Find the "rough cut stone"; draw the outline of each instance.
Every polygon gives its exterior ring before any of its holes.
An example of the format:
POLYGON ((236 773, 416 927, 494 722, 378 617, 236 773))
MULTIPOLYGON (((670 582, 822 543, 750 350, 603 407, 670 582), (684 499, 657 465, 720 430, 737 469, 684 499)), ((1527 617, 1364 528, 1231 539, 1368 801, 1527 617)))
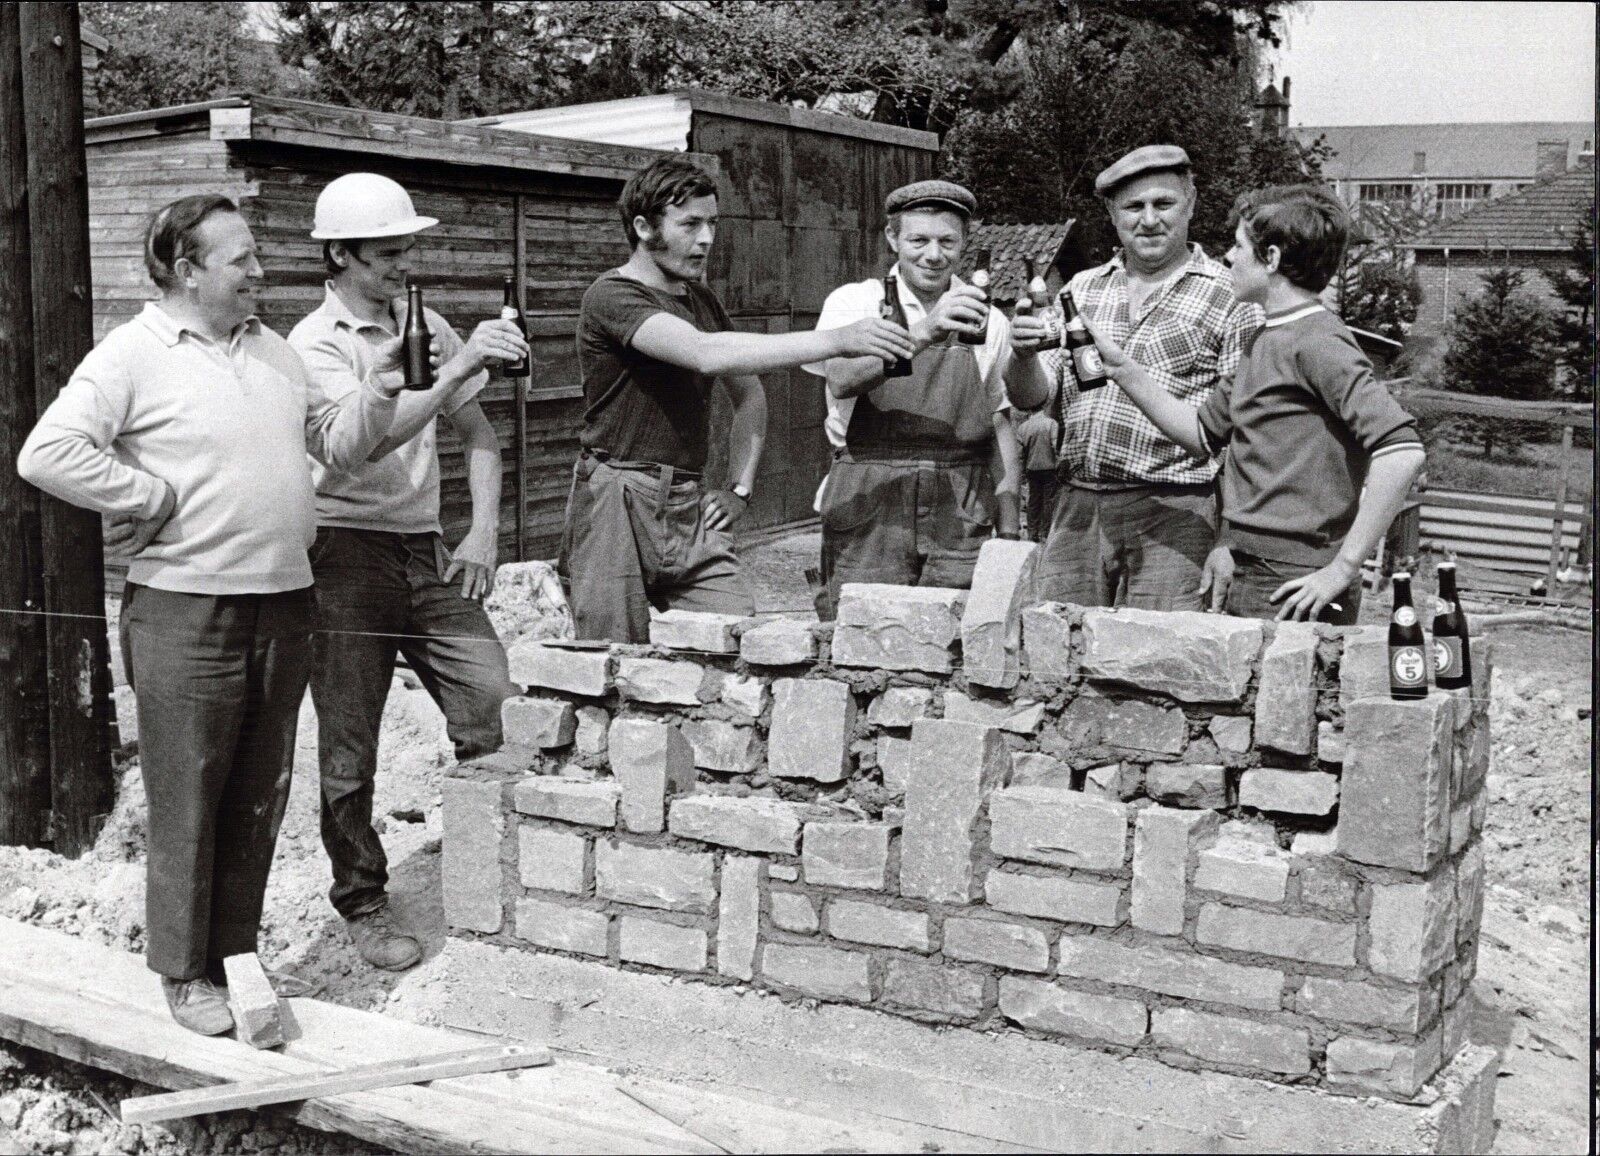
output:
POLYGON ((996 870, 990 872, 985 881, 985 903, 995 910, 1064 922, 1081 923, 1109 927, 1120 926, 1126 919, 1123 888, 1120 884, 1090 882, 1053 876, 1027 875, 996 870))
MULTIPOLYGON (((1488 718, 1473 719, 1466 729, 1457 732, 1453 761, 1460 764, 1452 768, 1456 797, 1466 798, 1476 793, 1486 781, 1491 748, 1491 733, 1488 718)), ((1465 709, 1458 704, 1457 711, 1465 709)))
POLYGON ((781 930, 801 934, 811 934, 816 932, 820 926, 818 913, 810 898, 800 893, 774 891, 769 894, 769 906, 772 923, 781 930))
POLYGON ((1355 965, 1356 925, 1227 906, 1216 903, 1206 903, 1201 907, 1196 927, 1195 943, 1340 967, 1350 967, 1355 965))
POLYGON ((1114 609, 1087 609, 1083 615, 1084 649, 1083 668, 1089 678, 1120 682, 1190 702, 1236 702, 1244 697, 1264 633, 1260 621, 1194 612, 1163 612, 1126 608, 1114 609))
POLYGON ((996 856, 1047 865, 1113 872, 1122 868, 1127 849, 1128 813, 1125 804, 1046 787, 1013 787, 995 792, 990 801, 990 845, 996 856))
POLYGON ((500 849, 504 828, 499 782, 475 782, 446 778, 442 785, 442 886, 445 921, 448 926, 487 933, 497 932, 502 925, 500 849))
POLYGON ((915 687, 890 687, 874 698, 868 708, 867 716, 870 723, 882 727, 909 727, 917 720, 927 716, 933 700, 933 691, 927 688, 915 687))
POLYGON ((1194 882, 1196 888, 1272 903, 1284 901, 1292 857, 1275 846, 1252 840, 1224 836, 1212 847, 1200 852, 1194 882))
POLYGON ((619 660, 615 686, 622 698, 643 703, 678 705, 697 705, 701 702, 700 691, 706 672, 700 665, 688 661, 633 657, 624 657, 619 660))
POLYGON ((717 971, 722 974, 743 980, 753 979, 760 918, 760 891, 763 860, 732 854, 725 856, 721 870, 717 925, 717 971))
POLYGON ((1347 716, 1346 729, 1349 729, 1348 714, 1351 704, 1358 700, 1375 697, 1387 698, 1389 693, 1387 646, 1387 626, 1370 625, 1361 627, 1346 634, 1340 664, 1340 706, 1347 716))
POLYGON ((1329 721, 1318 722, 1317 738, 1317 756, 1320 761, 1339 765, 1344 761, 1345 753, 1344 732, 1329 721))
POLYGON ((691 745, 695 766, 715 771, 741 773, 752 769, 751 751, 754 739, 754 728, 716 719, 686 720, 682 725, 682 732, 691 745))
POLYGON ((804 825, 802 864, 807 885, 882 891, 887 885, 890 826, 876 823, 812 821, 804 825))
POLYGON ((506 699, 502 705, 502 726, 506 743, 547 749, 565 746, 573 741, 576 722, 573 705, 565 701, 546 698, 521 696, 506 699))
POLYGON ((668 848, 654 848, 602 840, 595 845, 595 892, 599 897, 635 905, 676 911, 711 912, 716 899, 713 854, 706 852, 689 852, 668 848))
POLYGON ((530 815, 590 826, 611 827, 615 825, 620 791, 614 782, 588 782, 545 776, 522 779, 514 788, 514 806, 517 811, 530 815))
POLYGON ((1239 716, 1215 716, 1208 724, 1208 730, 1219 750, 1236 755, 1246 753, 1251 747, 1253 728, 1252 719, 1239 716))
POLYGON ((1339 778, 1323 772, 1262 768, 1243 772, 1240 780, 1239 805, 1270 812, 1319 816, 1330 814, 1339 797, 1339 778))
POLYGON ((740 648, 735 629, 749 620, 741 616, 677 609, 671 609, 664 612, 652 612, 649 628, 649 639, 652 645, 675 649, 722 654, 736 654, 740 648))
POLYGON ((962 664, 968 683, 975 685, 1003 689, 1014 687, 1019 679, 1021 642, 1021 609, 1031 590, 1039 546, 1032 541, 991 539, 981 546, 961 624, 962 664))
POLYGON ((1481 924, 1485 886, 1485 858, 1483 844, 1480 842, 1469 849, 1458 862, 1456 868, 1456 904, 1457 942, 1464 942, 1477 936, 1481 924))
POLYGON ((1180 935, 1183 929, 1188 865, 1192 850, 1220 825, 1220 819, 1215 811, 1178 810, 1153 805, 1139 813, 1135 825, 1131 920, 1138 929, 1164 935, 1180 935))
POLYGON ((952 649, 960 634, 960 619, 967 597, 967 591, 941 588, 847 583, 841 589, 831 653, 834 666, 950 673, 954 667, 952 649))
POLYGON ((1411 982, 1427 980, 1454 958, 1456 943, 1456 911, 1455 878, 1447 869, 1420 883, 1374 883, 1371 888, 1368 964, 1375 973, 1411 982))
POLYGON ((1298 1075, 1310 1071, 1309 1036, 1304 1029, 1268 1024, 1177 1008, 1156 1008, 1152 1016, 1151 1034, 1157 1047, 1170 1047, 1199 1059, 1251 1069, 1298 1075))
POLYGON ((1224 809, 1227 805, 1226 770, 1220 765, 1159 763, 1148 766, 1145 777, 1146 792, 1150 797, 1170 806, 1195 809, 1224 809))
POLYGON ((810 662, 817 656, 817 643, 809 621, 780 617, 745 630, 740 639, 740 654, 745 661, 753 665, 784 666, 810 662))
MULTIPOLYGON (((1039 786, 1062 790, 1071 789, 1073 771, 1069 765, 1049 755, 1033 752, 1012 752, 1011 757, 1011 770, 1009 785, 1014 787, 1027 786, 1039 786)), ((1098 797, 1118 798, 1116 794, 1102 795, 1098 797)), ((1120 764, 1111 764, 1114 771, 1120 764)))
POLYGON ((1044 972, 1048 970, 1049 945, 1042 931, 1036 928, 1009 924, 998 921, 950 917, 945 920, 943 932, 943 954, 948 959, 985 963, 1020 971, 1044 972))
POLYGON ((1067 741, 1078 747, 1108 746, 1157 754, 1180 755, 1186 743, 1187 729, 1183 713, 1177 709, 1137 700, 1117 700, 1087 691, 1075 697, 1061 717, 1060 730, 1067 741))
POLYGON ((1125 946, 1087 935, 1063 935, 1058 944, 1058 973, 1064 976, 1130 986, 1183 999, 1229 1004, 1261 1010, 1278 1010, 1285 977, 1281 970, 1239 964, 1161 947, 1125 946))
POLYGON ((1067 604, 1050 602, 1024 608, 1022 612, 1025 663, 1032 678, 1060 681, 1068 680, 1076 675, 1077 661, 1072 648, 1072 622, 1075 613, 1067 604))
POLYGON ((1148 1029, 1149 1013, 1142 1003, 1127 999, 1066 989, 1045 981, 1003 975, 999 981, 999 1009, 1004 1016, 1024 1027, 1053 1034, 1099 1040, 1133 1047, 1142 1041, 1148 1029))
POLYGON ((847 683, 825 679, 806 680, 780 679, 773 684, 774 697, 768 743, 768 767, 771 774, 781 778, 803 778, 825 783, 838 782, 849 775, 849 743, 855 720, 855 704, 847 683))
POLYGON ((1008 759, 998 730, 964 723, 925 719, 913 724, 912 757, 916 772, 907 786, 901 849, 901 893, 908 897, 956 904, 971 902, 975 884, 974 859, 978 837, 977 824, 992 790, 1004 780, 1008 759))
POLYGON ((1433 693, 1423 700, 1398 701, 1386 697, 1360 699, 1350 705, 1346 717, 1346 755, 1341 778, 1340 818, 1337 829, 1339 854, 1359 862, 1422 873, 1431 869, 1447 850, 1449 823, 1449 787, 1452 759, 1451 731, 1453 699, 1433 693))
POLYGON ((835 938, 863 944, 913 950, 925 952, 930 949, 930 934, 929 919, 926 913, 894 909, 868 903, 846 900, 835 900, 829 904, 827 915, 829 935, 835 938))
POLYGON ((1367 982, 1312 976, 1305 978, 1296 999, 1296 1010, 1317 1019, 1382 1028, 1411 1035, 1416 1034, 1439 1010, 1439 994, 1435 989, 1419 986, 1395 988, 1378 986, 1367 982))
POLYGON ((604 753, 607 748, 607 734, 610 721, 610 714, 602 707, 589 705, 577 707, 574 746, 578 754, 594 755, 604 753))
POLYGON ((953 690, 946 693, 944 700, 944 717, 949 720, 976 723, 1020 734, 1031 734, 1037 731, 1044 718, 1044 704, 1033 700, 1021 700, 1016 702, 975 699, 953 690))
POLYGON ((510 682, 519 686, 553 690, 594 697, 604 696, 609 689, 610 648, 600 647, 573 648, 556 642, 526 638, 512 644, 507 651, 510 682))
POLYGON ((802 822, 807 811, 805 805, 756 796, 743 797, 699 795, 676 799, 670 807, 669 826, 670 833, 680 838, 762 853, 792 855, 798 850, 802 822))
POLYGON ((1436 1029, 1414 1044, 1381 1041, 1345 1036, 1330 1039, 1326 1054, 1326 1076, 1331 1087, 1358 1088, 1405 1098, 1413 1097, 1441 1066, 1441 1032, 1436 1029))
POLYGON ((1333 862, 1323 859, 1302 860, 1299 870, 1301 901, 1310 906, 1351 915, 1357 913, 1356 880, 1341 871, 1333 862))
POLYGON ((1298 856, 1312 857, 1319 856, 1332 856, 1337 854, 1337 829, 1323 832, 1301 831, 1294 835, 1291 846, 1292 853, 1298 856))
POLYGON ((620 918, 619 955, 621 960, 681 971, 700 971, 706 969, 708 954, 708 934, 700 928, 679 926, 627 915, 620 918))
POLYGON ((609 759, 613 775, 620 789, 620 819, 626 830, 643 833, 658 832, 664 830, 666 803, 669 797, 692 792, 695 780, 693 749, 679 730, 670 724, 635 718, 618 718, 611 723, 608 739, 609 759))
POLYGON ((608 956, 608 917, 604 912, 522 897, 516 901, 514 935, 539 947, 602 957, 608 956))
POLYGON ((522 825, 518 832, 519 849, 518 853, 519 879, 524 887, 581 895, 585 889, 585 840, 582 836, 522 825))
POLYGON ((770 981, 818 998, 868 1002, 872 997, 868 956, 862 953, 826 947, 768 943, 762 949, 762 974, 770 981))
POLYGON ((885 973, 883 1003, 959 1019, 974 1019, 983 1012, 985 980, 982 973, 967 969, 946 967, 933 963, 896 957, 890 959, 885 973))
POLYGON ((770 878, 790 882, 797 882, 800 878, 800 870, 798 865, 793 863, 769 863, 767 873, 770 878))
POLYGON ((1254 735, 1256 744, 1292 754, 1310 754, 1316 723, 1315 715, 1316 699, 1315 672, 1318 637, 1315 627, 1308 623, 1282 622, 1277 625, 1274 636, 1262 656, 1256 703, 1254 735))
POLYGON ((728 676, 722 682, 720 696, 722 702, 752 719, 757 718, 761 713, 766 703, 766 684, 762 679, 749 676, 728 676))
POLYGON ((881 772, 884 789, 893 795, 901 796, 905 794, 911 773, 912 745, 910 739, 900 739, 881 734, 877 741, 877 759, 881 772))

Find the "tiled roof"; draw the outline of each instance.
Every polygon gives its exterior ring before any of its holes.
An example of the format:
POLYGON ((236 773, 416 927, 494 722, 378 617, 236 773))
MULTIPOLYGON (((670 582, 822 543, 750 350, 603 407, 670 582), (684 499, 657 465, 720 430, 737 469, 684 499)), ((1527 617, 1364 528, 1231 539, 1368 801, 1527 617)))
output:
POLYGON ((1403 179, 1415 176, 1415 153, 1425 153, 1424 179, 1437 180, 1533 179, 1536 174, 1536 146, 1542 140, 1568 140, 1568 164, 1596 134, 1593 122, 1509 122, 1341 126, 1300 126, 1289 130, 1298 140, 1309 145, 1321 134, 1336 153, 1323 163, 1324 176, 1332 180, 1403 179))
POLYGON ((1572 246, 1572 225, 1584 211, 1592 211, 1595 193, 1595 170, 1592 156, 1577 166, 1513 194, 1480 204, 1461 216, 1424 231, 1408 244, 1413 249, 1453 248, 1507 250, 1564 250, 1572 246))
POLYGON ((964 278, 971 272, 973 256, 978 250, 990 250, 991 296, 1008 301, 1017 299, 1024 288, 1022 257, 1029 254, 1039 260, 1039 269, 1042 274, 1058 259, 1073 223, 1069 220, 1061 223, 1028 225, 976 223, 969 238, 958 274, 964 278))

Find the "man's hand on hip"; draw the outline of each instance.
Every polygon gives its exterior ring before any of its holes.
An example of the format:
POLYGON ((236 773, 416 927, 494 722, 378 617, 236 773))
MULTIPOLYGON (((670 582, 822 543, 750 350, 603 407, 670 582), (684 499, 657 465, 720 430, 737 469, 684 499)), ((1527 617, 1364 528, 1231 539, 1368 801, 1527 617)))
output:
POLYGON ((1227 546, 1218 545, 1211 550, 1204 563, 1199 587, 1196 592, 1203 596, 1210 593, 1204 608, 1211 613, 1221 613, 1225 611, 1228 594, 1232 584, 1235 565, 1230 551, 1227 546))
POLYGON ((492 591, 497 569, 497 544, 495 532, 492 528, 482 530, 475 528, 468 532, 451 556, 451 561, 442 578, 447 584, 459 573, 462 577, 461 596, 466 599, 484 599, 492 591))
POLYGON ((706 527, 711 530, 723 530, 728 529, 741 518, 748 507, 748 499, 742 498, 732 490, 711 490, 702 497, 702 508, 706 527))
POLYGON ((168 486, 163 501, 154 515, 146 519, 140 519, 133 515, 111 515, 103 520, 103 543, 106 550, 114 557, 131 558, 139 553, 151 543, 169 519, 175 508, 175 492, 168 486))

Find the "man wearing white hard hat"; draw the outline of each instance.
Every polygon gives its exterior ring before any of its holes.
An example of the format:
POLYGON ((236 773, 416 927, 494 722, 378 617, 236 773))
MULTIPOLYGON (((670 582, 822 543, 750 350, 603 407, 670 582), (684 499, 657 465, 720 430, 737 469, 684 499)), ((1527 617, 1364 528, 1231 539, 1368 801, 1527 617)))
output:
MULTIPOLYGON (((319 610, 310 686, 318 717, 322 839, 334 873, 330 896, 361 956, 374 966, 398 971, 420 960, 419 941, 404 931, 388 910, 386 854, 371 821, 379 728, 398 653, 404 656, 445 716, 457 758, 470 759, 501 746, 500 707, 515 690, 509 682, 506 655, 481 603, 494 584, 501 470, 497 436, 477 401, 492 365, 521 360, 528 346, 512 321, 484 320, 464 342, 442 316, 425 310, 440 365, 431 390, 403 392, 391 431, 368 461, 342 472, 314 466, 318 530, 311 554, 319 610), (452 552, 443 545, 435 419, 443 413, 464 446, 472 511, 470 530, 452 552)), ((295 327, 288 338, 301 355, 314 384, 331 401, 344 404, 370 370, 375 351, 401 331, 417 234, 439 222, 417 213, 404 187, 382 175, 353 172, 328 183, 317 200, 312 238, 321 241, 329 278, 323 303, 295 327)))

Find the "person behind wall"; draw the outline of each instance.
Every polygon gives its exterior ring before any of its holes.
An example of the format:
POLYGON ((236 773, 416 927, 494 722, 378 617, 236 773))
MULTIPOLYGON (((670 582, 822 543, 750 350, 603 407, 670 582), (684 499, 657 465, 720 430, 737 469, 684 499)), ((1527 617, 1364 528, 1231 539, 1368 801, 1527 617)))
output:
POLYGON ((754 601, 734 549, 731 531, 750 503, 765 435, 767 401, 758 375, 836 356, 909 357, 912 341, 902 326, 875 317, 827 333, 754 334, 735 331, 720 299, 702 283, 717 227, 718 199, 714 180, 686 157, 662 157, 629 179, 618 201, 622 224, 632 251, 628 263, 602 274, 585 292, 580 309, 577 347, 585 406, 558 567, 570 601, 577 638, 647 642, 650 610, 675 608, 743 615, 754 613, 754 601), (732 398, 730 485, 723 490, 705 487, 711 390, 719 379, 732 398))
MULTIPOLYGON (((501 705, 514 693, 505 652, 481 602, 492 589, 496 567, 501 467, 498 438, 478 402, 489 368, 521 359, 529 347, 513 322, 497 318, 481 322, 464 342, 442 316, 423 310, 440 363, 432 388, 402 393, 391 430, 368 460, 342 472, 313 463, 318 527, 311 554, 318 606, 310 688, 317 713, 322 839, 334 875, 330 897, 360 955, 372 966, 399 971, 421 960, 420 944, 389 911, 387 858, 371 819, 380 727, 397 655, 401 653, 442 712, 457 760, 472 759, 502 746, 501 705), (452 553, 442 539, 436 420, 443 413, 462 443, 471 503, 471 526, 452 553)), ((323 302, 288 335, 322 397, 344 405, 373 374, 372 362, 405 325, 407 283, 418 262, 417 235, 439 222, 416 213, 407 190, 386 176, 352 172, 330 182, 317 197, 311 237, 321 241, 328 277, 323 302)), ((404 383, 402 373, 377 374, 392 389, 404 383)))
MULTIPOLYGON (((146 956, 177 1023, 206 1035, 228 1031, 233 1021, 220 985, 224 957, 254 952, 269 867, 289 791, 298 713, 308 682, 313 608, 308 550, 315 533, 314 491, 306 454, 335 469, 365 462, 391 428, 397 402, 385 374, 399 365, 400 342, 384 341, 342 405, 320 396, 291 346, 254 316, 255 295, 263 274, 250 228, 227 197, 200 194, 176 200, 156 213, 145 236, 144 259, 162 297, 110 333, 87 355, 28 436, 19 455, 20 476, 60 499, 110 516, 106 544, 131 557, 120 617, 121 652, 136 699, 147 816, 146 956)), ((304 994, 305 986, 275 973, 279 994, 304 994)))

